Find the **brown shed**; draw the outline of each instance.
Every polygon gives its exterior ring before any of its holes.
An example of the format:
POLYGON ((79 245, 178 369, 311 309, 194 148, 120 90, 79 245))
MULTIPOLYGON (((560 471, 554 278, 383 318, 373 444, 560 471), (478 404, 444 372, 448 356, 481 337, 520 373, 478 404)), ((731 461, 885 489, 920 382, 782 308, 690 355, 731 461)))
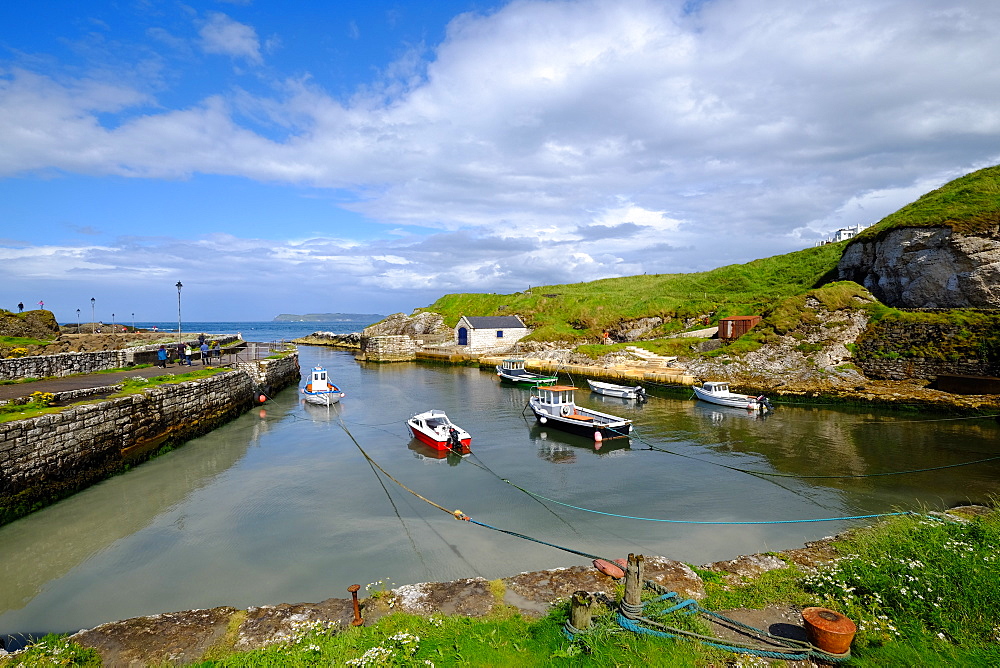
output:
POLYGON ((758 315, 751 315, 749 316, 733 316, 719 319, 718 338, 728 342, 736 339, 745 334, 757 324, 759 323, 762 317, 758 315))

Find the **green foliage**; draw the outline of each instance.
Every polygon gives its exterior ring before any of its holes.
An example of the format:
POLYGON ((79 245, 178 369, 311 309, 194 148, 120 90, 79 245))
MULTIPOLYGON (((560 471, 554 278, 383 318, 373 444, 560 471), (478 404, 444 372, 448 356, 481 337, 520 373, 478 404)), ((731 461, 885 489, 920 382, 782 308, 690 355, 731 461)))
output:
POLYGON ((44 414, 58 412, 60 408, 49 407, 55 397, 52 393, 35 391, 31 394, 28 402, 21 404, 17 404, 11 403, 0 405, 0 422, 4 422, 29 418, 44 414))
POLYGON ((958 233, 969 234, 984 233, 997 227, 1000 222, 1000 166, 994 166, 976 171, 954 180, 935 190, 930 192, 886 217, 858 235, 858 239, 875 238, 893 229, 909 227, 949 227, 958 233))
POLYGON ((230 371, 229 369, 216 367, 205 367, 180 374, 164 374, 150 378, 136 377, 127 378, 122 381, 122 389, 110 397, 117 397, 126 396, 142 392, 149 388, 163 385, 176 384, 188 381, 201 379, 230 371))
POLYGON ((848 539, 840 549, 850 555, 805 581, 806 588, 823 597, 826 605, 841 610, 859 625, 859 641, 876 645, 891 641, 945 642, 968 646, 983 645, 1000 641, 1000 514, 995 513, 967 522, 944 521, 928 517, 905 517, 875 528, 858 532, 848 539))
POLYGON ((97 667, 102 665, 101 659, 96 650, 82 647, 67 640, 64 636, 49 634, 27 647, 24 651, 6 659, 0 659, 0 666, 76 666, 97 667))

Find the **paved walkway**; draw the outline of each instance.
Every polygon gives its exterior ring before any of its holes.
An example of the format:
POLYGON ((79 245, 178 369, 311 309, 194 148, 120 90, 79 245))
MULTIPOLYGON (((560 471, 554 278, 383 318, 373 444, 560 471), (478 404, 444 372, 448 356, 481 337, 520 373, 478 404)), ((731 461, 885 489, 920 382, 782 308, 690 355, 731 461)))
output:
POLYGON ((66 377, 53 377, 30 382, 0 385, 0 401, 6 401, 11 399, 29 395, 36 391, 53 393, 107 386, 116 384, 125 378, 138 376, 149 378, 166 374, 179 374, 202 368, 200 361, 196 359, 191 366, 174 364, 168 364, 165 370, 157 366, 121 371, 74 375, 66 377))

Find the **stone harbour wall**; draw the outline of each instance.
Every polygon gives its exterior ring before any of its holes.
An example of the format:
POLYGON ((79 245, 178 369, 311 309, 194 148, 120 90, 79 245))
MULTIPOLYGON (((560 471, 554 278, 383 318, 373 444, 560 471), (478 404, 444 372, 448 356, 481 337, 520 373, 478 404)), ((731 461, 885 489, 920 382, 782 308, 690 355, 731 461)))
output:
POLYGON ((952 323, 907 323, 882 321, 871 325, 859 338, 851 360, 870 378, 882 380, 901 380, 914 379, 935 380, 940 375, 1000 376, 1000 334, 996 331, 977 331, 952 323))
POLYGON ((367 361, 385 362, 412 361, 416 359, 416 346, 412 338, 407 335, 380 335, 363 337, 361 343, 362 358, 367 361))
MULTIPOLYGON (((60 412, 0 424, 0 525, 58 500, 153 456, 163 449, 172 449, 239 416, 254 405, 262 384, 259 377, 241 370, 219 373, 209 378, 153 387, 141 393, 90 404, 68 407, 60 412)), ((297 353, 283 358, 259 361, 262 376, 272 392, 299 381, 300 373, 297 353)))

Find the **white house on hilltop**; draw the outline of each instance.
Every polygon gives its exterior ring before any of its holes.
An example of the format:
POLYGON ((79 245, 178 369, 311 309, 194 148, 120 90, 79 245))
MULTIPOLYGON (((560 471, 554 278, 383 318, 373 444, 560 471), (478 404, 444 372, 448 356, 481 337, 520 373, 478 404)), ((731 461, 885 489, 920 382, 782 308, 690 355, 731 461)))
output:
POLYGON ((467 351, 476 353, 507 349, 531 331, 517 315, 510 316, 490 316, 478 317, 462 316, 455 328, 455 344, 464 347, 467 351))
POLYGON ((817 246, 835 243, 849 239, 855 236, 868 227, 864 225, 859 224, 854 226, 838 229, 831 238, 816 243, 817 246))

